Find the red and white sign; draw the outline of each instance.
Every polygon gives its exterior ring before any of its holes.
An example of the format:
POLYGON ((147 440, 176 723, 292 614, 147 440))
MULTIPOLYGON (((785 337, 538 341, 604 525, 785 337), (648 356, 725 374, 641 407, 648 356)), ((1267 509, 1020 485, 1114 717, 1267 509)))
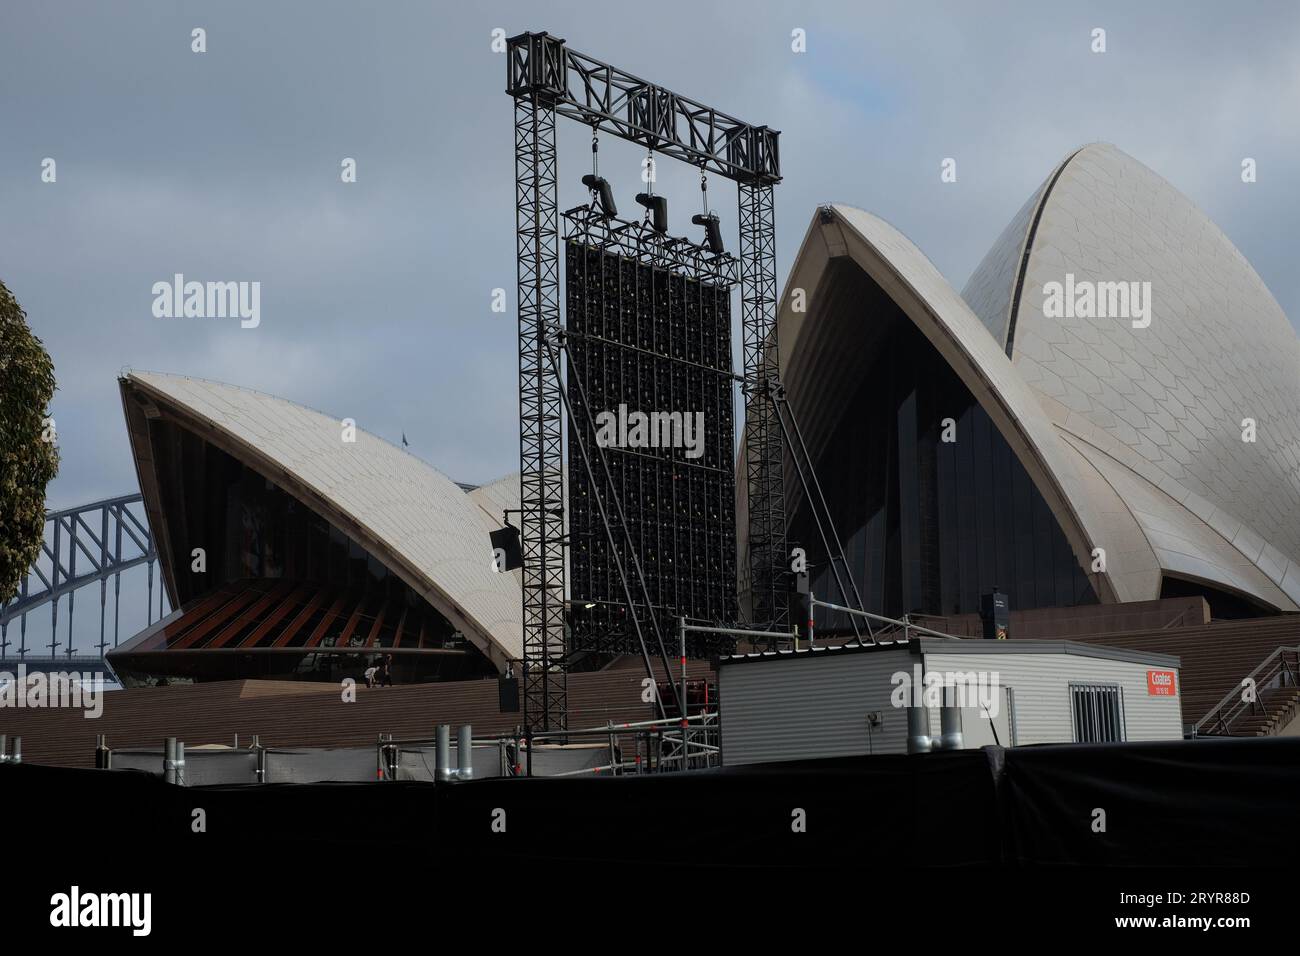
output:
POLYGON ((1147 686, 1149 696, 1176 696, 1176 672, 1164 670, 1148 670, 1147 675, 1147 686))

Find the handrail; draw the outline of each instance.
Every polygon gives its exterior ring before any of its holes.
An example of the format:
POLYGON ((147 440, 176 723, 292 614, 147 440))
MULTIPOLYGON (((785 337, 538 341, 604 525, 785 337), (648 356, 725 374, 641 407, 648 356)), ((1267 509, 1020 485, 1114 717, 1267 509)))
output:
MULTIPOLYGON (((674 751, 659 754, 657 764, 661 769, 675 763, 688 770, 692 762, 704 761, 705 766, 712 766, 721 753, 720 743, 708 742, 719 738, 720 728, 718 711, 709 711, 686 717, 615 723, 609 722, 603 727, 580 728, 553 732, 502 734, 494 736, 471 737, 471 746, 514 745, 519 753, 527 751, 530 757, 535 747, 547 739, 568 737, 606 739, 610 748, 611 764, 560 773, 553 776, 568 776, 605 771, 621 771, 625 768, 639 768, 639 763, 613 759, 616 739, 631 736, 641 739, 657 736, 660 741, 671 746, 674 751)), ((400 752, 404 746, 436 744, 437 739, 422 737, 396 738, 381 734, 375 744, 376 766, 380 779, 388 779, 389 771, 397 767, 397 761, 386 760, 386 753, 400 752)))
POLYGON ((903 629, 906 634, 914 633, 950 640, 964 640, 966 639, 915 624, 905 619, 895 619, 813 598, 812 604, 826 609, 863 617, 870 620, 903 629))
POLYGON ((1291 653, 1300 657, 1300 645, 1278 647, 1247 675, 1243 678, 1203 717, 1193 725, 1192 736, 1197 737, 1205 725, 1214 723, 1217 733, 1227 734, 1231 725, 1247 707, 1261 706, 1258 695, 1253 701, 1245 701, 1241 694, 1241 685, 1248 680, 1252 680, 1258 689, 1274 678, 1280 671, 1289 675, 1293 686, 1300 682, 1300 675, 1293 671, 1284 654, 1291 653), (1236 703, 1226 715, 1223 711, 1235 697, 1236 703))

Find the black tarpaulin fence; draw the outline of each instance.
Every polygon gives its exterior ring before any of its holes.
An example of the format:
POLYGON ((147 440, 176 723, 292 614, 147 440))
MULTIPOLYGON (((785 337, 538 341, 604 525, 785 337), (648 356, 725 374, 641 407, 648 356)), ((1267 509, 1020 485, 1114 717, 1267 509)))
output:
MULTIPOLYGON (((1300 852, 1300 737, 1107 745, 1059 745, 807 761, 648 776, 493 779, 438 785, 416 781, 175 787, 143 773, 0 765, 0 791, 6 804, 50 825, 72 819, 133 846, 167 846, 176 852, 332 853, 401 851, 471 859, 484 865, 532 860, 629 863, 661 858, 666 848, 689 848, 678 865, 821 867, 1032 865, 1179 866, 1270 865, 1300 852), (194 833, 194 809, 203 809, 206 831, 194 833)), ((48 825, 32 831, 50 837, 48 825)))

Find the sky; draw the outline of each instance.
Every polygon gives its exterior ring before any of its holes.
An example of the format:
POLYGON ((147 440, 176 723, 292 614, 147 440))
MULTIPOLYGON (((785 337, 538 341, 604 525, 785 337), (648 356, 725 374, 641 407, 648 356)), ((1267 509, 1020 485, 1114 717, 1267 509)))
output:
MULTIPOLYGON (((492 31, 548 30, 578 49, 745 120, 780 129, 783 181, 776 189, 779 276, 783 280, 818 204, 840 201, 878 214, 910 237, 959 290, 1016 209, 1065 155, 1084 142, 1111 141, 1162 175, 1207 213, 1248 258, 1294 323, 1300 316, 1300 283, 1290 231, 1300 216, 1300 6, 1287 3, 798 2, 513 3, 359 2, 3 2, 0 9, 0 275, 54 359, 58 389, 53 405, 63 465, 48 494, 52 509, 137 490, 115 378, 127 367, 194 375, 272 392, 397 441, 404 432, 413 452, 459 482, 486 482, 518 468, 512 112, 492 31), (155 318, 153 285, 178 273, 191 280, 260 282, 260 325, 242 329, 237 319, 155 318), (1257 182, 1241 182, 1242 158, 1256 160, 1257 182), (495 288, 507 289, 509 312, 491 310, 495 288), (957 181, 941 182, 943 159, 956 159, 957 181), (343 159, 356 160, 356 183, 341 182, 343 159), (192 51, 193 29, 206 30, 206 53, 192 51), (1106 30, 1106 52, 1092 52, 1096 28, 1106 30), (55 160, 55 182, 41 180, 44 160, 55 160), (791 49, 795 30, 807 38, 804 52, 791 49)), ((584 200, 580 177, 589 170, 588 130, 561 120, 561 209, 584 200)), ((640 149, 605 137, 600 164, 627 209, 639 184, 640 149)), ((665 160, 659 183, 681 232, 700 201, 696 171, 665 160)), ((709 195, 735 248, 735 185, 715 176, 709 195)))

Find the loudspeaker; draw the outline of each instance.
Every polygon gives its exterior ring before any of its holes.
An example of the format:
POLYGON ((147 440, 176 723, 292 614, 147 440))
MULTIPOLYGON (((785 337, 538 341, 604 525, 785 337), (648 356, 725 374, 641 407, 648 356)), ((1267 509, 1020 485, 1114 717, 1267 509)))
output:
POLYGON ((508 524, 501 529, 490 532, 490 539, 494 557, 500 552, 504 555, 505 563, 503 570, 508 571, 521 568, 523 564, 520 536, 520 529, 508 524))
POLYGON ((1009 634, 1009 600, 1007 596, 998 591, 995 586, 994 590, 981 596, 981 607, 980 614, 983 626, 983 639, 1002 640, 1008 639, 1009 634))
POLYGON ((504 713, 512 713, 519 712, 519 680, 514 677, 500 677, 499 682, 499 712, 504 713))

